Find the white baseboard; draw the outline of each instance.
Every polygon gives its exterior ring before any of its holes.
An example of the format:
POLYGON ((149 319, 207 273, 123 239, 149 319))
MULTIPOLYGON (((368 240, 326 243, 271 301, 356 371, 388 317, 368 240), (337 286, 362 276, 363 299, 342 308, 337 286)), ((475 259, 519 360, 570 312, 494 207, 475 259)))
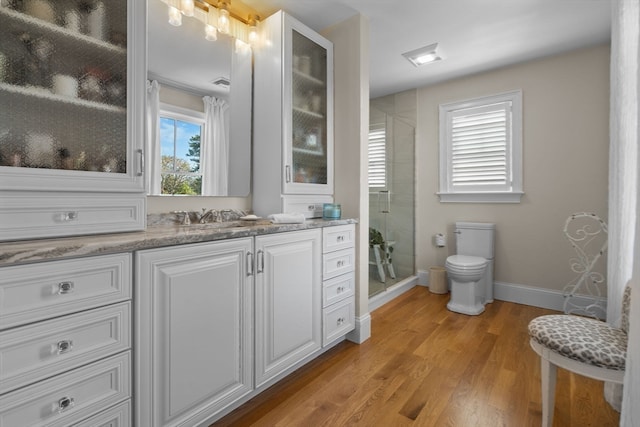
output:
POLYGON ((355 324, 355 329, 345 336, 348 340, 358 344, 362 343, 371 337, 371 317, 369 313, 365 313, 363 316, 356 317, 355 324))
MULTIPOLYGON (((563 312, 564 302, 563 291, 546 289, 496 281, 494 284, 494 298, 498 300, 512 302, 537 307, 559 311, 563 312)), ((575 296, 577 302, 581 305, 587 305, 595 302, 595 298, 584 296, 575 296)))
POLYGON ((418 282, 416 283, 419 285, 428 287, 429 281, 429 272, 426 270, 418 270, 417 275, 418 282))
POLYGON ((369 299, 369 312, 371 312, 401 295, 417 285, 417 281, 418 281, 416 276, 412 276, 402 281, 397 283, 386 290, 374 296, 369 299))

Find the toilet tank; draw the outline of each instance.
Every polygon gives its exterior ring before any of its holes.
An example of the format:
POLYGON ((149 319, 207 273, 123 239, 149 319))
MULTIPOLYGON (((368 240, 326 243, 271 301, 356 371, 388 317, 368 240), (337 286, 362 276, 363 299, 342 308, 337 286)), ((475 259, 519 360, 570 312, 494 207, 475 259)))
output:
POLYGON ((457 254, 482 257, 488 259, 494 259, 495 224, 491 223, 459 222, 455 222, 455 228, 456 248, 457 254))

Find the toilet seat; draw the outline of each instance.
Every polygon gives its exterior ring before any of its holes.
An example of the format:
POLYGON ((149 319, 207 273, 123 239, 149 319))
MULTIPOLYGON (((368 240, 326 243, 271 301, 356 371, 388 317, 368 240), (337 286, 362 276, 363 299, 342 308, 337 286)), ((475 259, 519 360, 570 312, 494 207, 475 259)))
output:
POLYGON ((450 255, 445 261, 450 264, 458 267, 467 268, 471 268, 484 266, 488 261, 484 258, 475 256, 461 255, 450 255))

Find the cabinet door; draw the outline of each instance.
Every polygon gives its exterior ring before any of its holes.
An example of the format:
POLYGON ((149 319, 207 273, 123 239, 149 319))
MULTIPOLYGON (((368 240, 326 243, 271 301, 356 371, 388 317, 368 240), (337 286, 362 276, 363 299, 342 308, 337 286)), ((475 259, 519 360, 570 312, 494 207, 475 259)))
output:
POLYGON ((284 42, 284 108, 283 133, 285 140, 285 161, 284 194, 333 194, 333 52, 331 43, 288 15, 285 15, 284 42))
POLYGON ((252 238, 212 243, 198 244, 138 252, 136 256, 137 265, 136 324, 136 426, 196 425, 209 419, 215 414, 252 390, 252 293, 251 258, 252 238))
POLYGON ((257 387, 282 373, 321 347, 321 230, 317 229, 256 237, 256 283, 255 287, 256 299, 256 325, 255 332, 256 354, 255 363, 257 387))
POLYGON ((87 7, 86 2, 3 1, 0 7, 0 190, 120 192, 143 192, 141 163, 144 123, 144 102, 146 65, 145 44, 145 3, 122 0, 97 0, 87 7))

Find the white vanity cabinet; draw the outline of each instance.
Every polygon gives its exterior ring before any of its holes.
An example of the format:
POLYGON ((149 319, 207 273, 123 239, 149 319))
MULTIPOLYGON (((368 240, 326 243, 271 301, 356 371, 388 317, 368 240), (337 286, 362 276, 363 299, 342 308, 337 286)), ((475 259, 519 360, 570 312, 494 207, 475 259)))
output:
POLYGON ((0 426, 24 426, 41 425, 52 426, 87 425, 86 420, 117 414, 121 421, 119 426, 131 426, 131 420, 123 408, 129 407, 131 394, 131 291, 132 271, 130 253, 4 267, 0 268, 0 386, 0 426))
POLYGON ((254 109, 261 114, 254 114, 253 133, 254 158, 253 169, 253 210, 260 215, 291 211, 309 207, 308 216, 313 216, 313 202, 332 202, 333 189, 333 47, 332 43, 292 17, 280 10, 260 23, 261 45, 254 53, 254 109))
POLYGON ((355 328, 355 224, 323 228, 323 346, 329 345, 355 328))
POLYGON ((256 296, 255 300, 256 316, 255 336, 256 348, 256 387, 261 386, 298 363, 321 348, 321 268, 320 264, 321 248, 321 229, 314 229, 256 237, 256 296))
POLYGON ((136 314, 136 416, 136 426, 190 426, 199 425, 224 408, 253 390, 253 334, 253 282, 252 237, 212 243, 202 243, 136 252, 136 273, 137 291, 135 300, 136 314))
POLYGON ((1 0, 0 5, 0 199, 0 241, 139 230, 144 229, 146 221, 143 169, 144 108, 146 61, 146 1, 98 0, 87 2, 36 0, 25 1, 1 0))
POLYGON ((190 244, 136 252, 136 288, 135 305, 136 319, 135 362, 135 424, 139 426, 205 426, 258 393, 322 351, 322 303, 321 298, 322 276, 322 230, 316 228, 205 243, 190 244))

